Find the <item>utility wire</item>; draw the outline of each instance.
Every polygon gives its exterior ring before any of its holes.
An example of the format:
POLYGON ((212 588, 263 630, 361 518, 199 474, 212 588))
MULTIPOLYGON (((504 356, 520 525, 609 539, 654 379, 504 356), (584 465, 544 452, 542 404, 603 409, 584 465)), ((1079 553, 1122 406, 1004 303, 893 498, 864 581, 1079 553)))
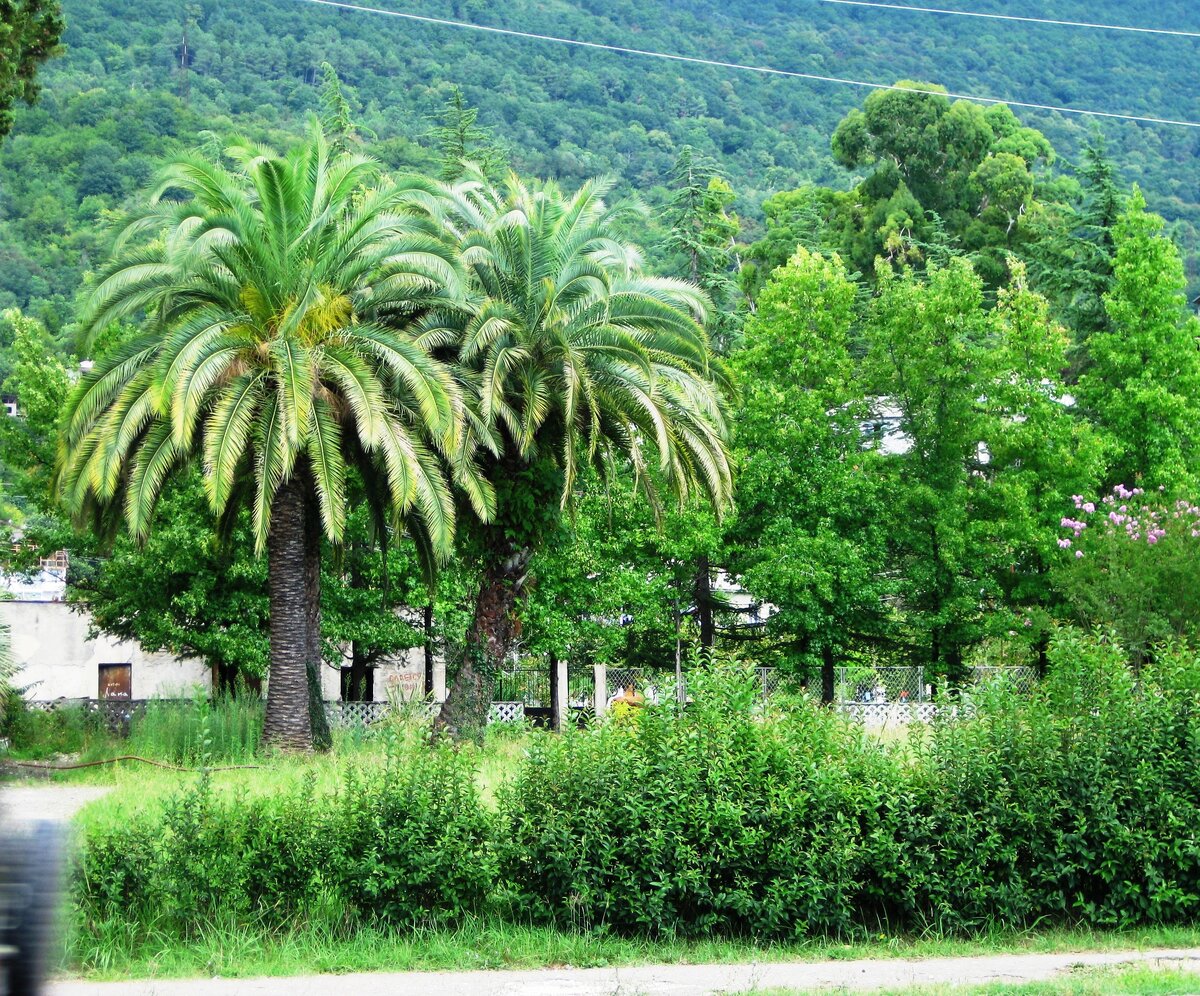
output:
POLYGON ((639 56, 657 58, 671 61, 872 89, 928 94, 989 104, 1006 104, 1013 107, 1144 123, 1200 129, 1200 122, 1019 101, 1003 98, 944 92, 940 90, 907 87, 730 62, 555 36, 372 7, 336 0, 292 0, 302 3, 355 12, 381 15, 434 25, 639 56))
POLYGON ((956 10, 863 0, 816 0, 820 2, 858 7, 957 16, 1078 28, 1200 39, 1200 31, 1178 30, 1075 21, 984 12, 956 10))

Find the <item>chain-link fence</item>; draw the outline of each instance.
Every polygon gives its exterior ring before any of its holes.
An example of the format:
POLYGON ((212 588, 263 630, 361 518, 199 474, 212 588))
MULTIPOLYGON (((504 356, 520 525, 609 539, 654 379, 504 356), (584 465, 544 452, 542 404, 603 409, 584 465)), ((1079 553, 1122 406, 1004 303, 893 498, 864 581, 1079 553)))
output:
POLYGON ((926 680, 924 666, 885 666, 881 667, 835 667, 835 701, 842 703, 882 704, 893 703, 922 702, 929 700, 931 690, 926 680))
MULTIPOLYGON (((669 701, 676 693, 676 676, 674 671, 636 667, 608 667, 606 673, 607 684, 606 691, 606 703, 623 694, 635 693, 650 702, 660 702, 669 701)), ((683 680, 686 690, 686 675, 683 680)))
POLYGON ((966 687, 999 686, 1018 694, 1028 694, 1034 689, 1038 681, 1038 676, 1035 668, 1028 666, 976 666, 971 669, 966 687))

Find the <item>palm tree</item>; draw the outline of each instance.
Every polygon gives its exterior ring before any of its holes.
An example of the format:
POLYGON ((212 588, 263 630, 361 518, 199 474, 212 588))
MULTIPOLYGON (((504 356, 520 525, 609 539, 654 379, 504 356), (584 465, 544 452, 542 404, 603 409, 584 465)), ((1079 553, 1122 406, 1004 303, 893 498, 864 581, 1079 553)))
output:
MULTIPOLYGON (((632 474, 657 507, 657 481, 680 500, 698 488, 719 509, 729 501, 732 488, 723 396, 730 386, 724 369, 712 355, 702 324, 707 300, 693 284, 643 275, 639 253, 616 235, 624 210, 604 205, 608 184, 594 180, 569 197, 552 184, 530 188, 511 175, 502 189, 494 189, 477 170, 449 191, 443 220, 458 236, 462 259, 475 293, 473 312, 456 342, 458 375, 480 420, 468 424, 468 435, 480 448, 485 471, 496 489, 497 513, 473 530, 465 549, 477 558, 481 580, 463 659, 438 724, 458 735, 475 731, 486 718, 494 677, 507 657, 515 634, 516 610, 533 554, 561 520, 583 465, 632 474)), ((444 324, 421 340, 444 345, 444 324)))
MULTIPOLYGON (((229 164, 192 153, 167 167, 148 210, 125 229, 112 262, 100 274, 83 316, 85 331, 92 337, 115 321, 144 315, 141 330, 104 356, 79 384, 67 404, 57 480, 66 507, 80 519, 120 507, 134 537, 145 538, 165 479, 199 458, 212 511, 223 518, 249 503, 257 553, 268 553, 271 656, 264 741, 288 749, 310 749, 324 722, 319 699, 319 567, 322 536, 340 544, 346 519, 346 468, 358 469, 379 515, 403 516, 431 557, 444 556, 453 546, 454 505, 444 468, 464 440, 462 402, 451 373, 406 331, 417 316, 448 312, 462 280, 453 252, 413 202, 430 203, 425 181, 382 182, 376 162, 360 155, 331 154, 319 127, 305 141, 285 157, 243 144, 228 151, 229 164)), ((490 496, 468 460, 453 459, 461 484, 486 518, 490 496)))

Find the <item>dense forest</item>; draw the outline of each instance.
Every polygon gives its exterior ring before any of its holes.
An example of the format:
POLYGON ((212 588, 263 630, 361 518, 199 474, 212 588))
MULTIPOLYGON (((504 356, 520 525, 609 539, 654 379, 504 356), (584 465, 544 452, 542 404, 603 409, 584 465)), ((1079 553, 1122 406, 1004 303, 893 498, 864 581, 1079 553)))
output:
MULTIPOLYGON (((584 662, 658 663, 726 651, 820 677, 828 698, 836 663, 920 663, 955 681, 970 662, 1024 660, 1044 669, 1059 625, 1109 626, 1138 664, 1164 639, 1196 635, 1200 608, 1180 596, 1200 537, 1200 355, 1187 293, 1195 204, 1194 129, 1087 120, 959 99, 961 91, 1196 120, 1174 67, 1187 40, 1007 26, 809 4, 801 17, 770 4, 676 4, 650 17, 625 3, 505 7, 506 27, 897 84, 872 91, 615 55, 276 0, 249 8, 150 1, 132 23, 111 3, 66 2, 65 55, 41 66, 41 100, 18 109, 0 161, 0 384, 24 417, 0 420, 0 484, 18 567, 65 546, 73 552, 70 592, 108 632, 207 660, 227 681, 268 668, 269 517, 297 457, 260 458, 259 446, 308 447, 326 540, 306 504, 304 587, 305 654, 324 637, 327 663, 342 653, 367 695, 372 664, 405 646, 448 654, 470 701, 515 653, 584 662), (372 210, 404 250, 366 263, 321 260, 321 272, 346 277, 345 289, 311 279, 313 260, 361 243, 312 235, 332 223, 354 232, 372 210), (262 348, 203 343, 211 313, 262 348), (389 433, 408 427, 428 444, 386 447, 375 417, 387 397, 389 433), (210 312, 163 318, 206 286, 210 312), (226 280, 230 217, 246 255, 226 280), (1136 574, 1147 600, 1130 608, 1122 595, 1136 574), (273 413, 296 405, 295 422, 276 433, 273 413), (113 256, 112 231, 133 220, 113 256)), ((484 23, 497 15, 488 5, 462 0, 418 9, 484 23)), ((1111 15, 1132 23, 1139 4, 1111 15)))
MULTIPOLYGON (((764 198, 807 181, 849 190, 859 173, 837 164, 829 139, 841 117, 864 100, 865 90, 475 33, 286 0, 239 4, 146 0, 130 18, 128 5, 114 0, 66 0, 65 56, 42 67, 43 98, 37 108, 18 108, 15 131, 0 151, 0 306, 19 305, 58 331, 69 322, 81 278, 105 251, 109 216, 149 179, 158 156, 234 132, 285 146, 317 105, 321 62, 336 66, 371 151, 392 167, 428 167, 432 161, 431 126, 456 83, 522 175, 554 176, 570 185, 606 173, 653 205, 665 202, 673 163, 685 145, 715 159, 731 184, 747 238, 755 235, 764 198)), ((541 3, 520 0, 500 6, 469 0, 419 0, 403 10, 568 37, 881 83, 907 78, 933 81, 955 92, 1173 118, 1200 120, 1200 102, 1181 69, 1195 44, 1189 40, 845 7, 813 2, 541 3)), ((1133 124, 1023 110, 1021 120, 1045 133, 1059 156, 1054 169, 1071 170, 1090 135, 1100 130, 1125 181, 1138 181, 1190 257, 1200 223, 1195 129, 1133 124)), ((993 2, 977 9, 1133 24, 1188 26, 1195 14, 1186 3, 1065 3, 993 2)), ((652 247, 660 241, 653 231, 639 240, 652 247)))

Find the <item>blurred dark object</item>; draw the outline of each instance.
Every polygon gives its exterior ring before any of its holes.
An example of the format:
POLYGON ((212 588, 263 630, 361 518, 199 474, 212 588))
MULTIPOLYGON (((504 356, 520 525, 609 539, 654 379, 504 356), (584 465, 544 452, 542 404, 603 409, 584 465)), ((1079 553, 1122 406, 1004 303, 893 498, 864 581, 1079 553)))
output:
POLYGON ((43 821, 24 827, 10 823, 0 823, 0 996, 32 996, 40 992, 52 957, 55 941, 55 913, 57 908, 62 854, 62 830, 57 824, 43 821))

